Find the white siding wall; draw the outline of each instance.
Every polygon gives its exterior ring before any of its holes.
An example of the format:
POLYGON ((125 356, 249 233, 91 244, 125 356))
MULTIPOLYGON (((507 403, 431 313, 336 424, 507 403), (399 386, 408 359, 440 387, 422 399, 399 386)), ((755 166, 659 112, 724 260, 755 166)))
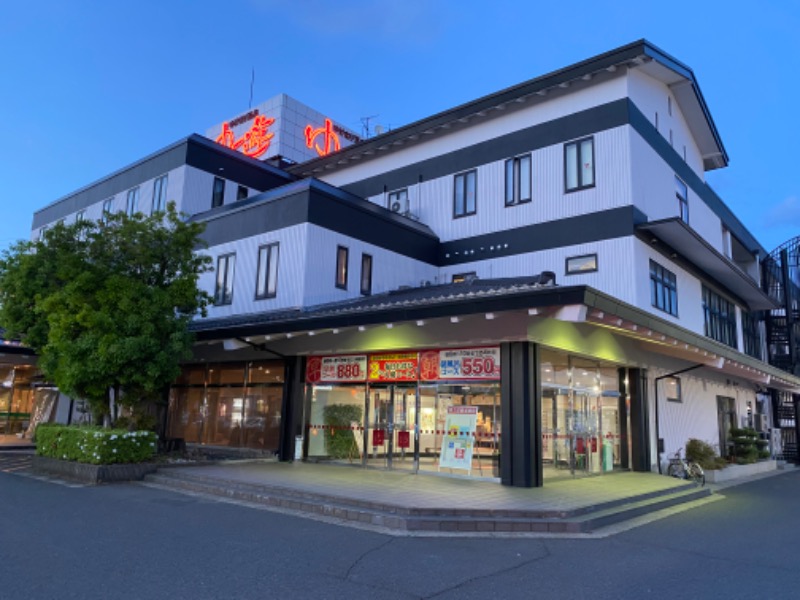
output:
MULTIPOLYGON (((211 205, 214 175, 190 166, 185 167, 183 201, 180 210, 188 214, 195 214, 207 211, 211 209, 211 205)), ((226 184, 226 193, 229 186, 226 184)))
POLYGON ((686 162, 697 174, 701 179, 705 180, 702 158, 676 100, 666 85, 638 70, 634 69, 628 71, 628 94, 635 104, 651 122, 655 126, 655 116, 658 112, 658 131, 668 142, 671 129, 673 133, 673 146, 678 155, 683 157, 683 148, 686 147, 686 162), (672 97, 672 116, 669 115, 668 97, 672 97))
POLYGON ((625 78, 621 76, 616 78, 552 98, 520 110, 484 121, 444 136, 439 136, 424 144, 418 144, 393 153, 338 170, 334 173, 319 175, 324 181, 339 186, 347 184, 444 154, 532 126, 549 121, 625 97, 627 92, 625 78))

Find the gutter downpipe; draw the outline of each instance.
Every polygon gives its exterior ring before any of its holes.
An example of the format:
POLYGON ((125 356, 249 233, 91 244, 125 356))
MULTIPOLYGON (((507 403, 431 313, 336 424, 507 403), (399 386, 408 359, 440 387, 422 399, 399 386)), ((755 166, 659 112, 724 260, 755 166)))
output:
POLYGON ((663 474, 662 467, 661 456, 662 452, 659 448, 661 440, 660 435, 659 403, 658 386, 659 381, 668 378, 704 367, 709 366, 705 364, 698 364, 693 366, 676 371, 654 378, 654 393, 655 415, 655 428, 657 444, 657 464, 659 474, 663 474))

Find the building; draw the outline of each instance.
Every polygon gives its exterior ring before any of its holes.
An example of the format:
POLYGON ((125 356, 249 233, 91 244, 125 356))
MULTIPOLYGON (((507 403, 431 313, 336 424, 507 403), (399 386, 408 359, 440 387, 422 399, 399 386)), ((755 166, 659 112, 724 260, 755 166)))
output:
POLYGON ((172 389, 168 422, 169 434, 189 442, 270 449, 280 456, 485 477, 496 476, 507 486, 540 486, 550 478, 625 470, 656 471, 692 437, 711 442, 727 455, 730 428, 747 425, 770 431, 772 395, 800 392, 800 378, 766 363, 763 313, 779 306, 760 284, 765 250, 705 181, 705 172, 727 166, 728 157, 692 70, 645 40, 639 41, 363 141, 342 126, 286 97, 211 129, 207 138, 193 135, 36 212, 32 234, 60 219, 99 218, 107 210, 158 210, 168 200, 206 226, 205 238, 216 268, 200 281, 216 300, 207 317, 195 320, 196 354, 172 389), (268 112, 289 105, 295 117, 268 112))

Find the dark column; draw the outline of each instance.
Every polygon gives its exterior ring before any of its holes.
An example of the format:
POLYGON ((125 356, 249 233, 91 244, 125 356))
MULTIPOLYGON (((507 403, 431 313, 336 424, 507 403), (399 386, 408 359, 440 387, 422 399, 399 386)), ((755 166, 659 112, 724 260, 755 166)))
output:
POLYGON ((620 394, 618 405, 620 426, 620 466, 624 469, 630 469, 630 459, 628 450, 630 433, 629 429, 628 408, 628 386, 626 383, 628 375, 628 369, 623 367, 618 369, 618 387, 620 394))
POLYGON ((279 461, 290 462, 294 460, 295 448, 295 437, 303 433, 303 423, 305 399, 305 375, 306 357, 285 357, 284 362, 284 384, 282 401, 279 457, 279 461))
POLYGON ((501 343, 501 409, 502 429, 501 452, 501 480, 503 485, 519 487, 541 487, 543 483, 542 475, 541 428, 541 390, 539 372, 539 349, 536 344, 528 342, 501 343))
POLYGON ((628 382, 627 391, 630 401, 630 420, 631 430, 629 434, 631 438, 631 447, 630 468, 634 471, 647 472, 651 470, 651 455, 649 427, 649 418, 647 388, 647 369, 628 369, 628 382))

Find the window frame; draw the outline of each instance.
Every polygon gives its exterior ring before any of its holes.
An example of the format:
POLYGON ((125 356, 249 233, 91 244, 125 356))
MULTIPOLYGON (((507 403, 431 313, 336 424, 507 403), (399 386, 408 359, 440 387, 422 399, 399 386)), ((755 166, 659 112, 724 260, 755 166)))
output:
POLYGON ((649 265, 649 282, 651 302, 651 306, 659 310, 677 318, 679 318, 677 278, 675 273, 654 260, 650 258, 649 265))
POLYGON ((675 174, 675 194, 678 201, 679 217, 682 221, 688 225, 690 221, 689 220, 688 185, 679 177, 675 174), (685 189, 684 196, 682 196, 680 192, 685 189))
POLYGON ((82 221, 85 220, 86 209, 81 209, 76 213, 75 222, 77 223, 82 221))
POLYGON ((212 190, 211 209, 213 209, 224 205, 224 200, 226 183, 226 179, 216 176, 215 177, 212 186, 212 190), (222 189, 218 190, 218 185, 221 181, 221 188, 222 189), (216 202, 219 198, 219 203, 216 202))
POLYGON ((588 253, 588 254, 573 256, 565 258, 565 275, 574 275, 597 272, 599 269, 598 253, 588 253), (583 269, 579 270, 570 268, 570 262, 580 259, 591 258, 590 257, 594 258, 594 269, 583 269))
MULTIPOLYGON (((239 184, 238 185, 236 199, 237 202, 248 198, 249 196, 249 187, 239 184)), ((224 197, 224 192, 223 195, 224 197)))
POLYGON ((367 253, 363 253, 362 252, 360 285, 360 293, 365 296, 370 296, 372 293, 372 282, 374 261, 372 255, 367 253), (365 268, 365 264, 369 264, 367 268, 365 268), (364 283, 366 278, 366 284, 364 283))
POLYGON ((477 169, 472 169, 454 174, 453 201, 453 219, 461 218, 471 216, 477 214, 477 169), (468 180, 471 175, 474 181, 473 188, 474 192, 473 203, 473 209, 470 213, 467 209, 468 201, 467 191, 469 187, 468 180), (457 202, 459 187, 459 178, 463 178, 462 190, 463 198, 463 205, 464 212, 459 214, 458 209, 457 202))
POLYGON ((115 198, 111 197, 103 201, 101 211, 101 221, 103 224, 107 224, 110 216, 113 212, 113 203, 115 198))
POLYGON ((340 289, 347 290, 348 285, 349 263, 349 248, 341 245, 337 245, 336 259, 335 288, 340 289))
POLYGON ((702 306, 704 317, 704 336, 738 350, 737 324, 736 313, 736 305, 728 300, 720 294, 702 284, 702 306))
POLYGON ((477 278, 477 271, 469 271, 471 272, 456 273, 451 276, 451 283, 465 283, 469 281, 477 278))
POLYGON ((279 242, 272 242, 272 243, 261 245, 258 249, 256 278, 255 291, 255 299, 259 300, 275 298, 277 295, 279 256, 279 242), (262 266, 266 260, 266 265, 263 269, 263 282, 262 279, 262 266), (270 281, 275 281, 271 291, 270 289, 270 281), (270 276, 274 271, 274 278, 270 276))
POLYGON ((526 153, 506 160, 504 167, 505 195, 505 206, 510 207, 532 202, 532 153, 526 153), (522 198, 522 183, 523 179, 522 170, 522 165, 523 161, 527 162, 527 184, 528 194, 527 198, 522 198), (509 189, 509 179, 511 182, 511 189, 509 189), (509 175, 509 169, 511 169, 511 173, 509 175))
POLYGON ((153 186, 153 196, 151 206, 151 214, 158 212, 166 212, 166 190, 168 182, 168 174, 165 174, 155 178, 153 186))
POLYGON ((234 295, 235 268, 236 264, 236 252, 222 254, 217 257, 217 265, 215 283, 214 302, 214 306, 226 306, 232 304, 234 295), (225 261, 224 275, 222 281, 222 287, 220 287, 221 282, 220 277, 220 264, 225 261), (225 294, 230 288, 230 295, 225 294), (223 292, 221 299, 220 292, 221 288, 223 292))
POLYGON ((126 199, 126 205, 125 212, 128 217, 131 217, 138 212, 138 208, 140 196, 140 186, 136 186, 127 190, 126 199))
POLYGON ((563 147, 564 185, 564 193, 569 193, 594 188, 596 185, 596 156, 594 140, 594 135, 564 143, 563 147), (588 184, 583 183, 583 171, 581 167, 583 160, 582 151, 583 143, 587 141, 591 142, 591 162, 592 182, 588 184), (568 148, 572 146, 576 146, 576 176, 577 186, 570 188, 568 184, 568 170, 569 166, 568 157, 568 148))
POLYGON ((682 383, 680 378, 676 376, 671 376, 663 378, 664 386, 664 396, 667 402, 683 403, 682 392, 682 383), (675 394, 670 395, 667 384, 670 382, 674 382, 675 386, 675 394))

